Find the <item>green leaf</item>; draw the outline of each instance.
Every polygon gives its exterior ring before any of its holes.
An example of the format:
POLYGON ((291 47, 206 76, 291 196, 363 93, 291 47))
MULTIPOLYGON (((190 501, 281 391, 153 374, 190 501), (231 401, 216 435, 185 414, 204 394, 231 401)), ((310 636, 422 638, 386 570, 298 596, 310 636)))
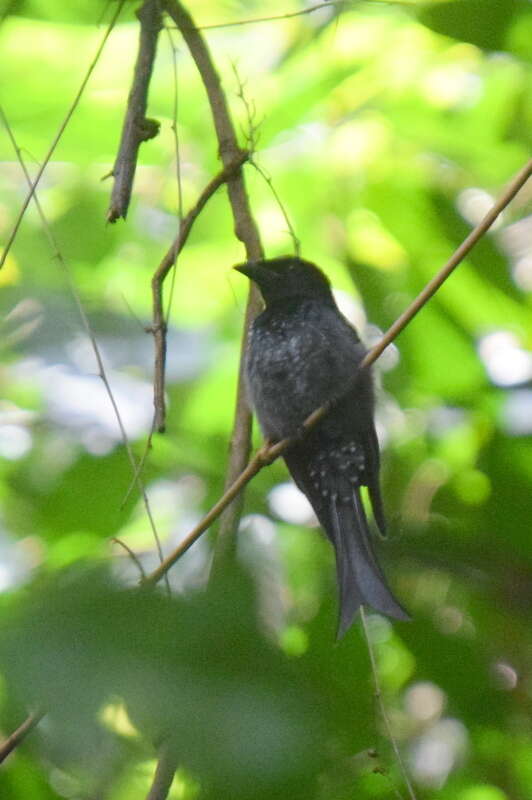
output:
MULTIPOLYGON (((472 43, 483 49, 490 50, 502 50, 509 49, 511 32, 514 25, 522 19, 526 19, 529 26, 532 19, 532 12, 526 0, 459 0, 453 0, 449 2, 433 3, 420 9, 419 18, 422 23, 441 34, 472 43)), ((527 56, 530 60, 530 48, 527 56)))

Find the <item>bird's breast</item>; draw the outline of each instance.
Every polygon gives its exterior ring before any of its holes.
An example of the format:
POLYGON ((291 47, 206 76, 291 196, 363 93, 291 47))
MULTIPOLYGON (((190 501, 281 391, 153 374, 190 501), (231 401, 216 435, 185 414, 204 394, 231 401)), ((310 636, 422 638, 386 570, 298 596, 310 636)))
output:
POLYGON ((340 391, 342 384, 347 382, 355 367, 355 355, 348 359, 340 347, 335 347, 334 338, 308 315, 302 314, 290 316, 268 316, 265 311, 253 324, 247 355, 246 372, 250 397, 265 435, 274 438, 284 437, 296 433, 304 420, 310 413, 340 391))

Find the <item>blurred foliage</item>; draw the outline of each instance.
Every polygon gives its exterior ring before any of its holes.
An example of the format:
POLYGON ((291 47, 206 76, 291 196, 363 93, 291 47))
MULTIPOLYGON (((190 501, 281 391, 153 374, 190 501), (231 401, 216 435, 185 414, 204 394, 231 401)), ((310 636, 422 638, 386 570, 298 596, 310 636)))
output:
MULTIPOLYGON (((248 488, 236 564, 226 566, 206 585, 214 536, 208 533, 171 571, 172 596, 137 590, 138 569, 112 536, 134 549, 146 571, 158 562, 152 534, 119 430, 65 275, 50 249, 36 211, 31 205, 0 278, 2 365, 0 369, 0 732, 8 736, 35 706, 49 713, 5 765, 0 777, 2 800, 73 798, 129 799, 147 796, 160 740, 169 734, 181 761, 170 798, 390 798, 402 783, 373 698, 367 651, 359 625, 334 644, 336 606, 332 554, 290 488, 280 461, 260 473, 248 488)), ((392 535, 380 548, 387 573, 414 619, 408 625, 369 616, 386 703, 419 798, 451 800, 520 800, 532 797, 531 485, 532 481, 532 223, 529 184, 431 302, 380 360, 378 424, 384 447, 382 480, 392 535)), ((270 176, 309 258, 322 265, 369 343, 390 325, 486 211, 492 198, 529 157, 532 126, 532 12, 527 0, 468 0, 413 2, 350 2, 288 19, 205 31, 243 142, 252 116, 259 135, 257 161, 270 176)), ((102 351, 108 378, 136 458, 143 456, 151 420, 150 278, 177 230, 178 199, 173 118, 173 58, 177 62, 180 166, 185 211, 218 169, 217 148, 202 85, 176 30, 162 31, 147 113, 161 121, 160 135, 142 146, 128 222, 105 224, 110 182, 102 181, 114 162, 139 34, 133 4, 128 2, 39 187, 39 198, 102 351)), ((163 547, 168 552, 221 494, 231 426, 246 286, 230 269, 244 254, 234 237, 225 191, 220 189, 197 221, 174 276, 168 352, 169 417, 166 435, 155 437, 142 473, 163 547)), ((3 3, 0 32, 1 103, 32 174, 50 145, 116 7, 113 1, 17 0, 3 3)), ((268 256, 291 251, 285 220, 264 178, 247 166, 246 181, 268 256)), ((191 9, 199 26, 296 11, 303 3, 200 0, 191 9)), ((27 189, 5 130, 0 137, 0 235, 7 239, 27 189)))

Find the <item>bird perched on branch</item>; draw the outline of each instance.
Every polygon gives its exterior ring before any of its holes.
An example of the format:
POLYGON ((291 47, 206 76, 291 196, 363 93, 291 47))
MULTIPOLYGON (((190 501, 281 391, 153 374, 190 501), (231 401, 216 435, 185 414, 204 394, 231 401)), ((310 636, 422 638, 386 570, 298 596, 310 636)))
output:
POLYGON ((388 616, 402 620, 410 618, 390 592, 372 549, 368 524, 360 493, 361 486, 367 486, 376 523, 384 535, 385 522, 379 486, 379 452, 373 417, 374 399, 371 375, 367 369, 357 369, 366 352, 355 330, 338 310, 327 278, 318 267, 297 257, 283 257, 240 264, 235 268, 255 282, 260 289, 266 308, 254 321, 251 328, 245 367, 249 395, 264 435, 268 440, 276 441, 286 437, 297 437, 284 454, 284 459, 296 484, 309 500, 320 523, 335 549, 340 605, 338 637, 342 636, 352 623, 361 605, 366 605, 388 616), (333 408, 312 428, 303 434, 302 423, 315 409, 331 402, 333 408))

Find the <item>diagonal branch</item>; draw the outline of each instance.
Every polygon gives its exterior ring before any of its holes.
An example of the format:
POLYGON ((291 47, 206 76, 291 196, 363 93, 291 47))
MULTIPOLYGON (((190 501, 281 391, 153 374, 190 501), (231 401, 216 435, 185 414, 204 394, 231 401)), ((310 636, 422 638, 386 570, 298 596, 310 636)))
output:
POLYGON ((442 268, 388 330, 380 341, 366 356, 360 367, 366 367, 370 365, 381 355, 384 350, 410 322, 423 306, 427 303, 476 244, 489 229, 498 217, 525 184, 532 175, 532 158, 514 177, 504 192, 477 226, 470 233, 442 268))
POLYGON ((140 37, 133 81, 128 100, 119 149, 112 172, 114 181, 109 208, 107 214, 107 220, 112 223, 121 218, 126 218, 128 207, 130 202, 139 149, 142 142, 155 137, 159 130, 159 123, 146 117, 148 92, 155 59, 158 39, 162 24, 162 16, 158 0, 146 0, 136 13, 140 23, 140 37))
POLYGON ((154 403, 155 411, 154 430, 164 433, 165 425, 165 374, 167 325, 164 313, 163 302, 163 284, 168 274, 185 245, 193 225, 195 221, 209 200, 221 185, 225 183, 238 171, 249 156, 248 151, 240 150, 234 162, 225 167, 208 183, 195 204, 181 221, 178 234, 162 260, 153 276, 151 284, 152 288, 153 325, 150 332, 154 335, 155 347, 154 403))
POLYGON ((174 777, 178 764, 178 759, 175 752, 172 743, 167 741, 162 744, 160 750, 157 765, 149 792, 145 800, 165 800, 171 788, 174 777))
MULTIPOLYGON (((357 0, 323 0, 322 2, 296 11, 262 17, 250 18, 228 22, 206 24, 198 26, 198 30, 205 31, 244 26, 260 23, 266 23, 280 21, 308 15, 314 12, 338 7, 338 13, 340 13, 345 9, 353 8, 357 5, 357 0)), ((373 2, 388 5, 411 6, 413 0, 373 0, 373 2)))
POLYGON ((44 712, 37 711, 30 714, 28 716, 24 721, 5 741, 0 744, 0 764, 4 761, 15 748, 22 743, 25 738, 38 724, 44 715, 44 712))
POLYGON ((199 26, 199 30, 213 30, 231 27, 250 25, 258 23, 264 23, 289 19, 310 14, 316 11, 322 11, 325 9, 346 6, 346 0, 324 0, 323 2, 293 12, 263 17, 259 17, 233 21, 232 22, 208 24, 199 26))
MULTIPOLYGON (((532 159, 518 173, 492 208, 459 246, 448 261, 390 328, 378 343, 366 355, 358 369, 368 368, 381 354, 384 350, 399 334, 430 299, 491 226, 495 220, 517 194, 532 174, 532 159)), ((223 511, 238 495, 244 486, 265 466, 277 459, 295 441, 289 437, 273 444, 266 443, 255 455, 243 470, 226 490, 224 494, 206 516, 156 569, 146 577, 145 584, 154 585, 210 526, 223 511)), ((313 412, 303 423, 303 428, 306 432, 319 422, 332 407, 330 403, 313 412)))

